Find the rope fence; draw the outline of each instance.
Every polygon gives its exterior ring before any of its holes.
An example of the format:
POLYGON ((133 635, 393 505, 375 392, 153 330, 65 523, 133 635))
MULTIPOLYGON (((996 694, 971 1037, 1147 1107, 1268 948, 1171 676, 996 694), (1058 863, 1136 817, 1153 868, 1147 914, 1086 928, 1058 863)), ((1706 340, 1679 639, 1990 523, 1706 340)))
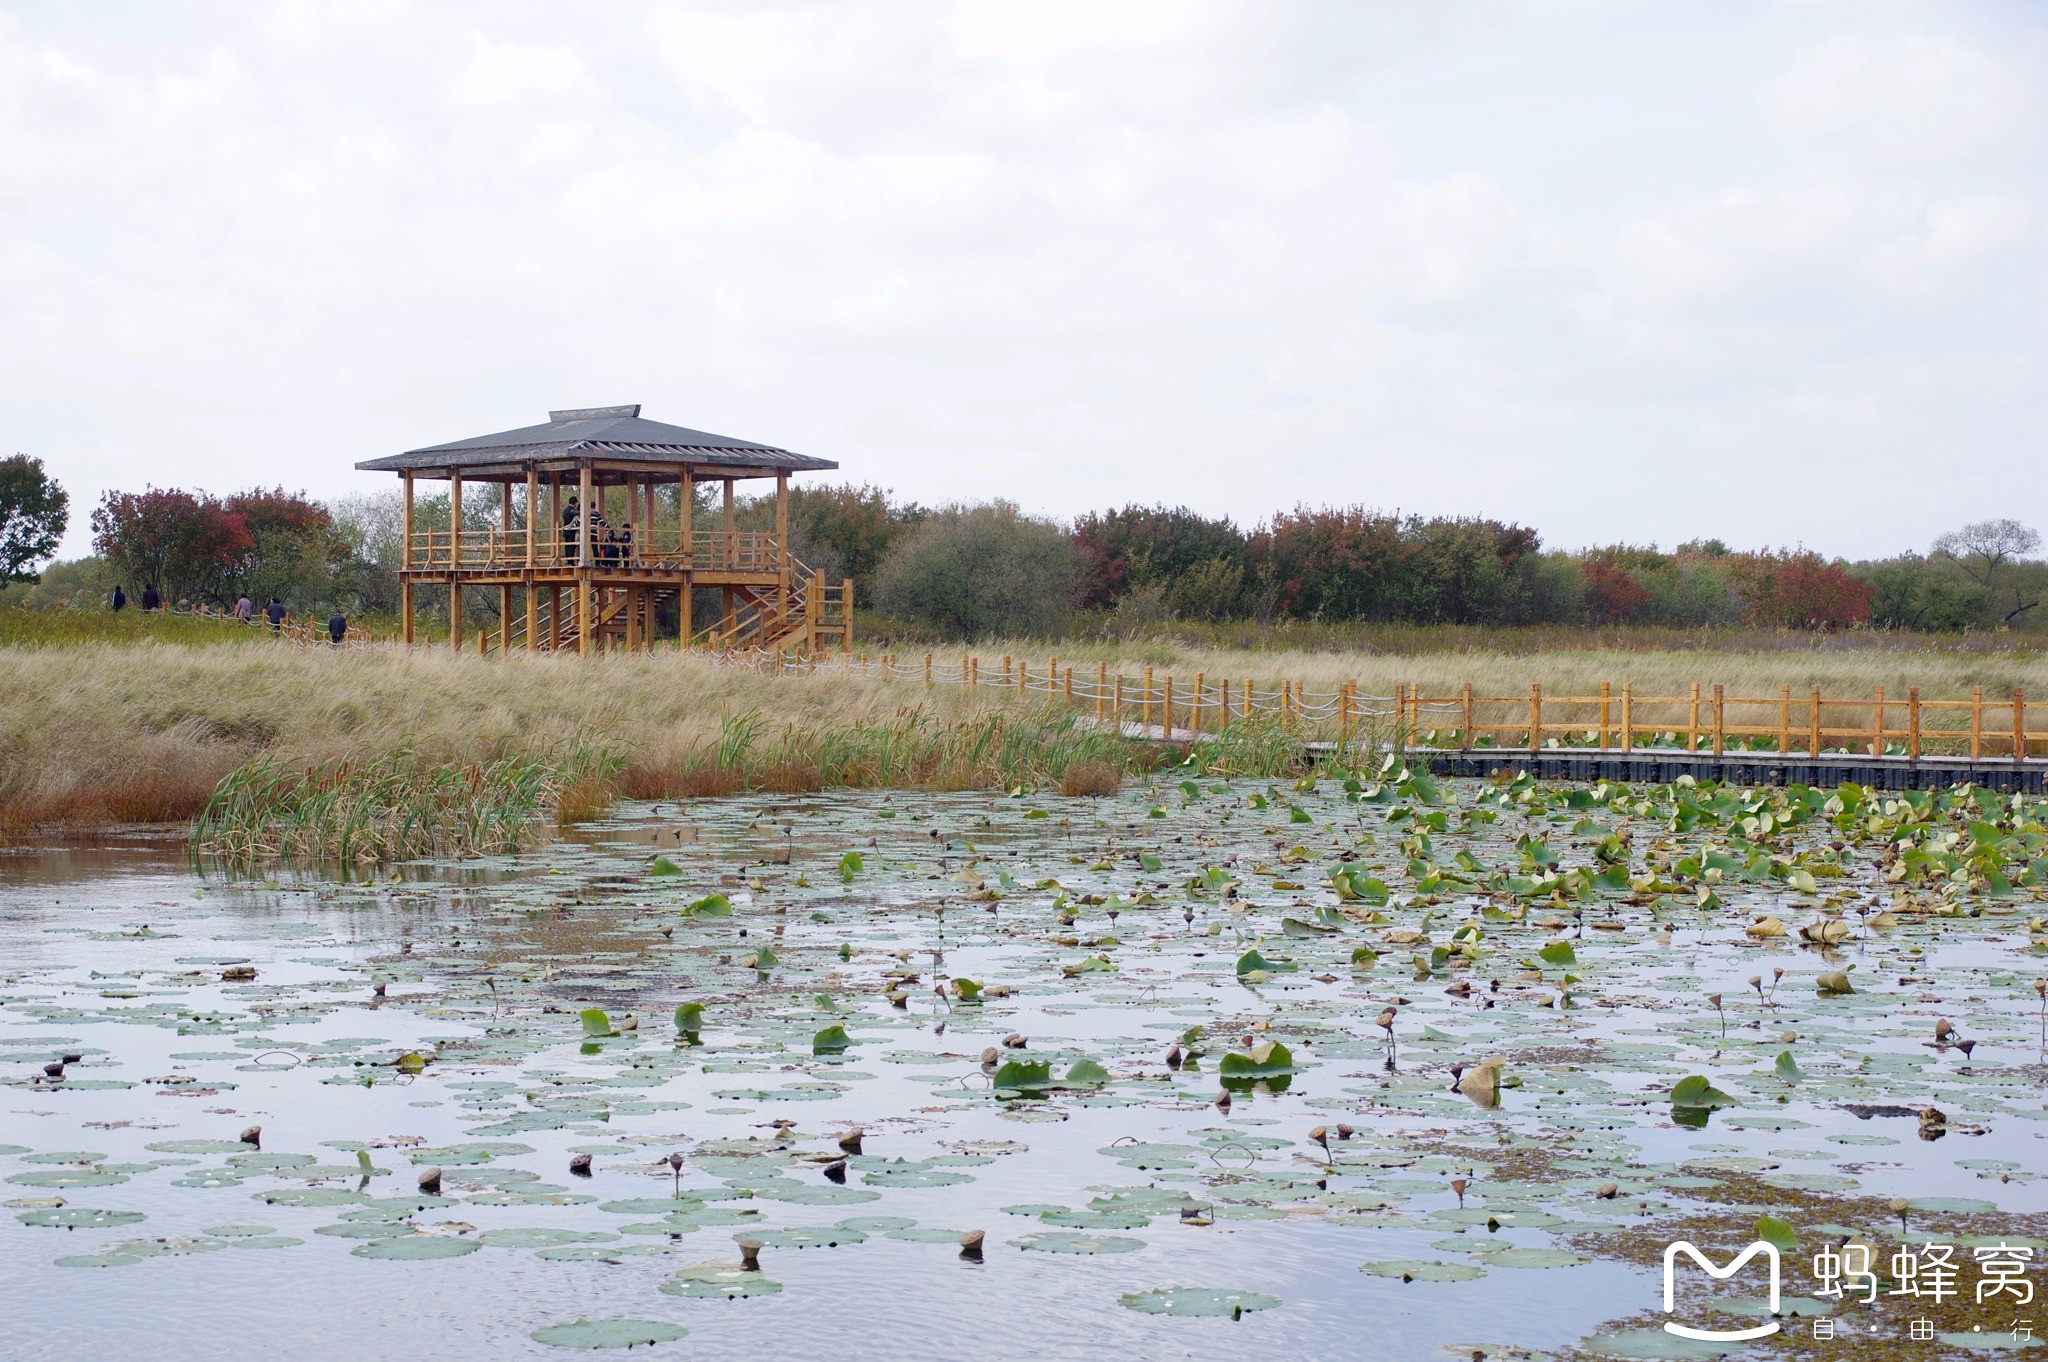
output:
POLYGON ((1459 752, 1490 749, 1615 751, 1664 750, 1716 755, 1750 752, 1813 756, 1836 754, 1903 757, 1966 756, 1974 761, 2048 754, 2048 731, 2027 725, 2048 715, 2039 703, 2030 710, 2023 689, 1998 698, 1975 686, 1969 698, 1924 699, 1917 687, 1895 696, 1878 686, 1869 697, 1825 696, 1819 685, 1797 694, 1786 684, 1773 696, 1730 695, 1723 686, 1693 684, 1685 695, 1648 694, 1603 682, 1594 695, 1549 694, 1533 683, 1525 696, 1485 696, 1466 683, 1454 694, 1431 694, 1418 684, 1398 684, 1391 694, 1373 694, 1348 681, 1318 692, 1297 681, 1162 675, 1149 665, 1137 676, 1111 671, 1108 662, 1064 666, 1055 656, 1040 664, 1026 658, 858 653, 816 654, 755 650, 714 654, 723 664, 781 676, 840 674, 919 685, 986 687, 1063 702, 1082 710, 1093 721, 1146 737, 1193 741, 1231 724, 1262 719, 1301 731, 1305 739, 1345 743, 1370 730, 1396 750, 1459 752))

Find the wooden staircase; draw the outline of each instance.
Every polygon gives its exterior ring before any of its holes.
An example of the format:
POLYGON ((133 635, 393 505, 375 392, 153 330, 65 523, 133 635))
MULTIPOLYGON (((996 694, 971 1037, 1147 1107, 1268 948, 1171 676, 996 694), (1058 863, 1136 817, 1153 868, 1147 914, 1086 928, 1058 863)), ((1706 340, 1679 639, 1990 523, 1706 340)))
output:
MULTIPOLYGON (((806 653, 851 648, 851 584, 827 585, 821 574, 794 562, 788 594, 775 585, 732 586, 734 606, 730 619, 720 619, 693 634, 689 646, 717 651, 770 650, 806 653)), ((606 651, 626 647, 632 639, 653 639, 656 613, 678 597, 676 586, 651 584, 637 588, 599 585, 593 589, 592 651, 606 651)), ((576 652, 582 641, 571 592, 563 592, 559 620, 542 608, 533 645, 537 651, 576 652)), ((501 637, 498 646, 513 650, 526 648, 526 629, 522 620, 507 644, 501 637)))
POLYGON ((719 651, 762 649, 807 653, 851 647, 851 582, 830 587, 820 574, 801 564, 794 564, 788 595, 773 587, 734 587, 735 604, 730 620, 722 619, 692 636, 692 646, 719 651))

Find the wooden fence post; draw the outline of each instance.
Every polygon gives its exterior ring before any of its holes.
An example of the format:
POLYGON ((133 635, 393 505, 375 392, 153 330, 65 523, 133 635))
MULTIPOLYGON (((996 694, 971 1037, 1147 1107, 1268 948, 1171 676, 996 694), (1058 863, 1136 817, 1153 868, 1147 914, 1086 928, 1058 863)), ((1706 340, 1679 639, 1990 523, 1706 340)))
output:
POLYGON ((1340 753, 1349 746, 1351 719, 1351 697, 1352 683, 1347 681, 1340 684, 1338 698, 1339 716, 1339 735, 1340 753))
POLYGON ((1809 705, 1809 726, 1808 745, 1809 755, 1817 758, 1820 754, 1822 742, 1822 703, 1820 686, 1814 685, 1811 690, 1809 705))
POLYGON ((2025 702, 2023 688, 2014 687, 2012 703, 2013 721, 2013 756, 2016 764, 2024 762, 2027 750, 2024 721, 2025 713, 2025 702))
POLYGON ((1108 676, 1106 660, 1098 663, 1098 675, 1095 698, 1095 718, 1099 723, 1105 716, 1105 709, 1108 687, 1108 676))
POLYGON ((1192 731, 1199 735, 1202 730, 1202 713, 1204 702, 1205 674, 1198 671, 1194 684, 1194 688, 1190 711, 1189 725, 1192 731))
POLYGON ((1714 683, 1712 695, 1712 752, 1717 758, 1725 754, 1724 696, 1724 687, 1722 683, 1714 683))
POLYGON ((1170 743, 1173 739, 1174 686, 1172 677, 1169 673, 1164 679, 1162 729, 1164 739, 1170 743))
POLYGON ((923 683, 928 690, 933 684, 933 656, 929 652, 924 655, 923 664, 923 683))
POLYGON ((1532 683, 1530 690, 1529 711, 1529 744, 1533 757, 1541 751, 1542 743, 1542 695, 1540 685, 1532 683))
POLYGON ((1115 676, 1112 706, 1112 721, 1118 732, 1122 733, 1124 698, 1124 678, 1120 672, 1115 676))
POLYGON ((1983 694, 1981 685, 1973 687, 1971 710, 1970 739, 1969 754, 1973 762, 1981 758, 1983 694))
POLYGON ((1606 749, 1609 745, 1611 731, 1611 696, 1610 683, 1602 680, 1600 687, 1599 731, 1598 742, 1599 748, 1606 749))
POLYGON ((1144 671, 1140 701, 1141 727, 1149 728, 1152 720, 1152 698, 1154 687, 1154 677, 1153 668, 1148 665, 1144 671))
POLYGON ((1873 703, 1873 722, 1871 755, 1875 757, 1884 755, 1884 717, 1886 708, 1884 687, 1880 684, 1875 689, 1875 697, 1873 703))
POLYGON ((1690 703, 1687 736, 1687 749, 1689 753, 1698 751, 1701 688, 1695 681, 1690 688, 1690 703))
POLYGON ((1622 689, 1621 712, 1621 740, 1622 748, 1625 753, 1632 753, 1634 744, 1634 728, 1632 710, 1632 685, 1625 682, 1622 689))
POLYGON ((1462 725, 1461 742, 1463 750, 1470 751, 1474 743, 1473 726, 1475 720, 1473 690, 1471 683, 1463 683, 1461 693, 1462 712, 1461 721, 1462 725))
POLYGON ((1790 687, 1788 682, 1781 686, 1779 729, 1777 741, 1777 753, 1782 757, 1788 753, 1790 744, 1789 718, 1790 714, 1790 687))
POLYGON ((1920 757, 1921 745, 1921 713, 1918 687, 1913 687, 1909 689, 1908 700, 1909 715, 1908 726, 1908 755, 1910 761, 1917 764, 1920 757))

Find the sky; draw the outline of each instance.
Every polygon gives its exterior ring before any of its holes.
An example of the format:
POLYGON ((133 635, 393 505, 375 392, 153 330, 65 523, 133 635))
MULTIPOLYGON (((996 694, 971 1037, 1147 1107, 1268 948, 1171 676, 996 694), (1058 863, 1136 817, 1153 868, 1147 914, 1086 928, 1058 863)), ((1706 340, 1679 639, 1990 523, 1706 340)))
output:
POLYGON ((88 512, 107 488, 284 486, 327 498, 386 488, 355 461, 541 420, 550 408, 641 402, 645 416, 838 460, 844 477, 926 503, 1001 498, 1059 518, 1126 503, 1185 505, 1249 525, 1301 504, 1518 520, 1557 548, 1719 537, 1738 547, 1802 545, 1851 559, 1924 548, 1939 531, 1995 515, 2048 523, 2048 7, 2026 0, 1427 0, 1033 0, 617 0, 573 6, 542 0, 0 0, 0 449, 37 455, 73 495, 66 557, 89 550, 88 512))

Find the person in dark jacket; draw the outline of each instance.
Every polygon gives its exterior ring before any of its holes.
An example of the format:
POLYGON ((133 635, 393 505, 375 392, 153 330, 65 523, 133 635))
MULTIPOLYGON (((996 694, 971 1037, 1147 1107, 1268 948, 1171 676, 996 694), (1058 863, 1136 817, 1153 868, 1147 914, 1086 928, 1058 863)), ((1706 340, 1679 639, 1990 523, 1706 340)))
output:
POLYGON ((161 598, 153 582, 146 582, 140 605, 143 612, 154 612, 161 608, 161 598))
POLYGON ((117 584, 113 591, 110 604, 111 609, 116 612, 120 611, 125 608, 128 599, 121 585, 117 584))
POLYGON ((332 643, 337 647, 342 644, 347 628, 347 619, 345 614, 337 607, 328 621, 328 628, 332 643))
POLYGON ((579 499, 572 495, 562 509, 561 529, 562 551, 564 558, 573 560, 576 556, 578 536, 578 523, 581 514, 579 499))
POLYGON ((286 609, 279 598, 273 596, 266 606, 264 612, 269 625, 273 632, 280 632, 287 613, 286 609))

